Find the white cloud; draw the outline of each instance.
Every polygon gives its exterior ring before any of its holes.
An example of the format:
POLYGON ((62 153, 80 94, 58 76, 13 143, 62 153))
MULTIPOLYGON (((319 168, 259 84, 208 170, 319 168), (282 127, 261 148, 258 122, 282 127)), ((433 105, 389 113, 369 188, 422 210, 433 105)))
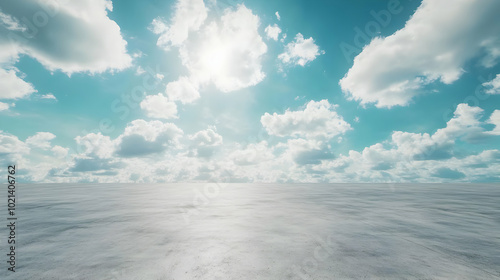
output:
POLYGON ((487 88, 486 93, 491 94, 500 94, 500 74, 497 74, 495 78, 488 82, 483 83, 482 85, 487 88))
POLYGON ((287 37, 287 35, 285 32, 282 36, 281 40, 279 41, 284 42, 287 37))
POLYGON ((229 92, 255 85, 261 82, 265 76, 263 72, 261 63, 262 57, 267 51, 267 47, 258 32, 260 21, 259 17, 253 14, 251 10, 240 4, 236 10, 226 9, 219 22, 214 21, 206 25, 195 37, 188 40, 180 47, 180 53, 183 65, 187 67, 191 75, 190 80, 197 84, 207 84, 211 82, 220 90, 224 92, 229 92))
POLYGON ((166 90, 166 94, 170 100, 175 101, 179 101, 184 104, 193 102, 199 98, 200 96, 198 89, 198 85, 197 85, 190 81, 190 79, 186 77, 180 77, 177 81, 171 82, 167 84, 166 90))
POLYGON ((57 137, 53 134, 48 132, 39 132, 34 135, 30 137, 27 138, 25 142, 29 145, 35 147, 43 149, 49 149, 51 146, 50 141, 57 137))
MULTIPOLYGON (((500 168, 500 152, 495 150, 484 151, 477 155, 469 155, 465 157, 455 155, 456 150, 455 145, 457 140, 471 141, 484 137, 488 134, 500 135, 494 131, 485 132, 482 127, 486 122, 480 122, 483 110, 478 107, 472 107, 466 104, 459 104, 453 117, 447 122, 446 127, 437 130, 434 134, 405 132, 399 131, 393 132, 391 139, 365 148, 360 152, 351 150, 347 156, 340 156, 336 159, 329 161, 323 161, 321 165, 312 168, 318 171, 334 171, 345 180, 364 181, 379 181, 383 182, 392 181, 430 181, 469 180, 480 179, 485 176, 491 176, 493 170, 500 168)), ((495 123, 500 114, 495 111, 491 116, 488 123, 495 123)))
POLYGON ((25 31, 27 28, 23 25, 22 25, 18 19, 4 13, 0 10, 0 24, 2 24, 7 30, 14 31, 25 31))
POLYGON ((87 71, 93 73, 98 73, 108 70, 120 70, 130 66, 132 59, 127 53, 126 47, 127 43, 121 36, 120 28, 115 22, 108 18, 108 11, 112 10, 111 1, 103 0, 67 1, 48 1, 36 0, 34 1, 7 1, 2 6, 2 11, 13 19, 26 18, 24 30, 18 28, 0 31, 0 37, 12 38, 7 42, 0 42, 6 45, 1 52, 9 52, 8 56, 3 53, 0 57, 4 63, 16 61, 18 54, 26 54, 36 59, 50 71, 60 70, 68 74, 87 71), (31 22, 34 13, 39 15, 36 22, 31 22))
POLYGON ((238 5, 237 9, 231 8, 226 9, 221 18, 205 23, 207 10, 202 0, 178 0, 176 6, 176 12, 170 26, 158 19, 153 22, 153 32, 160 34, 158 45, 169 51, 171 47, 178 47, 182 64, 189 70, 189 77, 182 77, 177 81, 171 83, 166 93, 172 100, 178 100, 184 103, 193 102, 199 95, 198 90, 200 86, 212 83, 220 90, 224 92, 229 92, 255 85, 262 81, 265 76, 262 70, 261 62, 263 54, 267 52, 267 47, 258 32, 260 21, 259 17, 253 14, 251 10, 242 5, 238 5))
POLYGON ((2 89, 0 92, 0 99, 17 99, 22 98, 28 96, 36 91, 31 84, 26 82, 22 79, 16 75, 17 69, 15 68, 7 70, 0 68, 0 88, 2 89))
POLYGON ((490 133, 494 135, 500 135, 500 110, 495 110, 491 115, 488 121, 488 123, 495 125, 495 127, 490 133))
POLYGON ((397 146, 397 151, 406 158, 417 159, 421 160, 426 159, 438 159, 449 158, 453 156, 453 147, 456 140, 460 139, 473 142, 486 136, 479 120, 483 111, 480 107, 472 107, 466 104, 459 104, 452 119, 448 121, 446 127, 439 129, 431 136, 427 133, 421 134, 397 131, 392 134, 392 143, 397 146))
POLYGON ((301 33, 298 33, 295 38, 295 41, 288 43, 285 47, 285 52, 279 55, 278 57, 283 63, 304 66, 309 62, 314 61, 318 55, 324 54, 315 43, 312 37, 305 39, 301 33))
POLYGON ((481 123, 480 119, 484 110, 479 107, 472 107, 467 104, 463 103, 458 105, 454 113, 454 117, 448 122, 446 128, 441 129, 437 130, 433 136, 436 140, 449 139, 455 139, 462 136, 465 140, 474 140, 475 138, 483 136, 484 129, 481 127, 481 123))
POLYGON ((283 137, 285 136, 314 137, 331 138, 344 133, 352 128, 334 109, 338 106, 329 103, 328 100, 322 100, 320 101, 310 101, 302 111, 292 111, 288 110, 283 114, 272 113, 274 114, 265 113, 261 118, 261 123, 269 134, 283 137))
POLYGON ((239 147, 230 153, 228 157, 229 159, 239 166, 244 166, 260 164, 266 161, 272 160, 274 157, 272 150, 268 145, 267 141, 263 141, 253 144, 249 144, 245 147, 239 147))
POLYGON ((205 130, 200 131, 189 137, 192 142, 192 147, 195 152, 196 156, 203 158, 209 158, 213 156, 218 149, 218 147, 222 145, 223 141, 222 136, 212 129, 210 128, 205 130))
POLYGON ((132 52, 132 56, 135 60, 135 58, 139 58, 145 55, 144 54, 142 51, 138 51, 133 53, 132 52))
POLYGON ((175 8, 175 13, 170 25, 168 25, 160 18, 153 20, 152 27, 153 32, 160 35, 157 45, 166 49, 169 49, 173 46, 179 46, 187 40, 190 32, 199 30, 201 26, 205 21, 207 17, 207 9, 203 1, 204 0, 177 0, 175 8))
POLYGON ((279 13, 278 10, 275 14, 279 22, 281 19, 281 18, 279 13))
POLYGON ((0 102, 0 111, 6 110, 9 109, 9 104, 0 102))
POLYGON ((41 95, 40 98, 43 99, 57 100, 57 98, 51 93, 47 93, 49 94, 41 95))
POLYGON ((40 132, 31 137, 28 137, 24 142, 20 140, 16 136, 0 131, 0 164, 5 166, 12 164, 23 167, 23 172, 18 174, 22 179, 20 180, 27 182, 31 181, 36 182, 40 182, 46 179, 51 169, 61 167, 68 164, 63 158, 69 149, 58 146, 51 147, 50 141, 57 136, 46 132, 40 132))
POLYGON ((25 143, 21 141, 15 136, 4 132, 0 130, 0 154, 4 155, 9 154, 28 154, 30 150, 30 149, 25 143))
POLYGON ((25 97, 36 91, 31 84, 24 81, 16 75, 17 69, 11 66, 18 61, 20 54, 25 54, 37 60, 47 69, 51 71, 60 70, 69 75, 76 72, 82 72, 99 73, 108 70, 121 70, 130 66, 132 59, 127 53, 126 48, 127 42, 122 38, 119 27, 115 22, 108 18, 107 12, 112 10, 111 1, 103 0, 63 1, 53 1, 35 0, 33 1, 8 1, 3 3, 0 15, 0 63, 4 69, 0 68, 0 86, 3 90, 0 94, 0 99, 16 99, 25 97))
POLYGON ((354 60, 354 65, 340 82, 341 88, 351 99, 359 101, 363 104, 374 103, 378 107, 391 107, 397 105, 406 105, 416 96, 424 92, 422 88, 426 85, 439 81, 446 84, 454 83, 464 72, 463 66, 473 58, 480 56, 483 66, 488 67, 495 65, 500 55, 500 23, 497 19, 500 2, 492 0, 464 0, 454 1, 453 7, 449 7, 449 2, 445 0, 424 0, 412 17, 407 21, 404 28, 385 38, 374 38, 354 60))
POLYGON ((176 104, 160 93, 161 94, 147 96, 140 104, 141 109, 145 110, 148 117, 162 119, 173 119, 178 118, 177 113, 177 108, 176 104))
POLYGON ((265 29, 265 31, 268 39, 272 39, 275 41, 277 41, 280 33, 282 32, 281 28, 276 24, 272 25, 274 26, 268 25, 265 29))
POLYGON ((331 151, 331 147, 324 142, 324 141, 312 139, 302 139, 289 139, 286 144, 287 149, 286 153, 295 163, 299 165, 314 164, 319 164, 323 160, 331 159, 334 157, 331 151))
POLYGON ((117 144, 116 154, 123 157, 140 157, 149 155, 158 154, 164 151, 169 147, 175 147, 179 145, 178 141, 184 132, 175 125, 171 123, 164 123, 160 121, 148 121, 138 119, 131 122, 126 128, 123 134, 121 135, 115 140, 117 144))
POLYGON ((213 129, 209 128, 210 129, 200 131, 189 137, 194 143, 195 145, 200 146, 218 146, 222 144, 223 140, 222 136, 217 133, 213 129))
POLYGON ((483 127, 488 123, 499 124, 500 110, 495 111, 486 121, 482 121, 482 109, 464 104, 460 104, 446 126, 432 133, 393 132, 387 141, 375 144, 358 151, 349 151, 347 155, 335 155, 335 140, 339 135, 329 138, 339 133, 328 131, 329 125, 321 124, 329 113, 322 111, 324 107, 333 112, 334 105, 314 101, 311 106, 317 109, 303 113, 290 112, 278 115, 283 124, 293 123, 297 124, 298 133, 278 130, 280 135, 298 137, 281 139, 271 146, 267 141, 248 144, 226 143, 213 126, 183 138, 183 132, 173 124, 154 121, 137 120, 130 123, 122 134, 113 139, 99 134, 90 134, 77 138, 78 153, 66 157, 67 149, 55 145, 46 150, 32 149, 14 136, 0 132, 0 162, 4 163, 16 156, 15 163, 32 166, 30 178, 47 181, 76 181, 84 179, 99 182, 127 182, 131 181, 150 182, 164 181, 168 182, 218 180, 254 182, 439 182, 487 180, 496 176, 500 167, 500 150, 489 150, 465 154, 462 146, 454 146, 459 140, 466 141, 486 136, 493 140, 495 129, 486 132, 483 127), (312 127, 311 131, 302 129, 304 123, 312 127), (62 162, 63 158, 72 158, 72 163, 62 162), (29 156, 38 160, 25 160, 29 156), (308 116, 312 117, 307 121, 302 121, 308 116), (327 129, 323 134, 318 132, 327 129))
POLYGON ((77 144, 77 152, 87 157, 107 159, 112 157, 115 147, 115 145, 109 136, 105 136, 100 133, 96 134, 95 133, 91 133, 84 136, 76 136, 75 140, 77 144))
POLYGON ((63 158, 67 156, 69 150, 70 149, 55 145, 51 150, 53 153, 55 157, 59 158, 63 158))
POLYGON ((139 76, 147 72, 140 66, 139 65, 136 69, 135 75, 139 76))

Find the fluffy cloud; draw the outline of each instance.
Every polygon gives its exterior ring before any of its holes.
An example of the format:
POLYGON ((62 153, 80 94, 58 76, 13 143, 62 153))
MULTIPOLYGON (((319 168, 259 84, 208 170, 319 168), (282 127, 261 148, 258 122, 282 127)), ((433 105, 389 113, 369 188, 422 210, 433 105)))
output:
POLYGON ((406 158, 421 160, 432 159, 440 159, 451 158, 453 155, 453 147, 456 140, 461 139, 465 141, 473 142, 486 136, 479 120, 483 111, 480 107, 472 107, 466 104, 459 104, 456 109, 453 117, 447 124, 446 128, 438 129, 432 136, 426 133, 421 134, 397 131, 392 134, 392 143, 397 146, 397 151, 406 158))
POLYGON ((140 104, 141 109, 145 110, 148 117, 162 119, 173 119, 177 118, 177 108, 176 104, 160 93, 161 94, 147 96, 140 104))
POLYGON ((479 56, 483 66, 490 67, 496 64, 500 53, 500 23, 497 19, 500 2, 493 0, 464 0, 454 1, 453 7, 449 7, 449 2, 445 0, 424 0, 412 17, 406 23, 404 28, 385 38, 374 38, 355 59, 352 67, 340 82, 341 88, 351 99, 359 101, 363 104, 374 103, 378 107, 391 107, 397 105, 407 105, 414 97, 423 92, 423 87, 437 81, 447 84, 452 83, 458 79, 464 71, 463 67, 468 61, 479 56))
POLYGON ((488 123, 495 125, 495 127, 490 133, 494 135, 500 135, 500 110, 495 110, 491 115, 488 121, 488 123))
POLYGON ((0 102, 0 111, 6 110, 10 107, 9 104, 0 102))
POLYGON ((77 152, 82 155, 86 157, 100 158, 104 159, 111 158, 115 149, 115 145, 109 136, 105 136, 100 133, 96 134, 95 133, 91 133, 84 136, 79 136, 75 138, 77 145, 77 152))
POLYGON ((210 128, 209 129, 200 131, 188 137, 192 142, 193 150, 195 151, 195 155, 199 157, 205 158, 209 158, 213 156, 215 152, 218 148, 223 143, 223 139, 221 135, 220 135, 215 131, 210 128))
MULTIPOLYGON (((82 136, 76 137, 77 147, 77 152, 71 156, 72 161, 69 167, 52 172, 70 181, 91 178, 98 181, 105 180, 109 181, 111 177, 106 177, 108 173, 114 177, 111 181, 128 181, 132 171, 140 166, 145 169, 149 168, 147 162, 151 159, 145 160, 143 159, 162 154, 165 155, 165 159, 169 157, 163 153, 169 148, 177 148, 179 145, 179 140, 183 133, 178 127, 170 123, 164 123, 160 121, 147 121, 138 119, 133 121, 128 124, 123 133, 114 139, 104 135, 92 133, 82 136)), ((53 152, 62 154, 65 152, 55 146, 53 152)), ((150 162, 149 165, 154 164, 150 162)))
POLYGON ((131 58, 126 51, 126 41, 122 38, 119 27, 115 22, 108 18, 107 12, 112 10, 111 1, 104 0, 68 1, 48 1, 36 0, 34 1, 8 1, 2 5, 2 11, 10 16, 18 22, 23 19, 21 25, 26 28, 14 30, 8 27, 0 31, 6 37, 11 39, 9 42, 11 47, 16 49, 18 53, 26 54, 36 59, 51 71, 60 70, 69 74, 76 72, 88 71, 94 73, 102 72, 111 69, 120 70, 130 66, 131 58), (29 15, 33 15, 33 18, 25 18, 29 15))
POLYGON ((56 100, 57 102, 57 98, 51 93, 47 93, 49 94, 41 95, 40 98, 43 99, 56 100))
POLYGON ((268 39, 272 39, 275 41, 277 41, 280 33, 282 32, 281 28, 276 24, 272 25, 274 26, 268 25, 265 29, 266 35, 268 39))
POLYGON ((229 159, 233 161, 236 165, 240 166, 244 166, 260 164, 264 162, 268 161, 274 158, 273 152, 266 141, 262 141, 254 144, 249 144, 245 147, 239 147, 229 154, 229 159))
POLYGON ((52 151, 54 156, 58 158, 63 158, 67 156, 69 150, 70 149, 59 146, 55 145, 57 146, 52 147, 51 151, 52 151))
POLYGON ((309 62, 314 61, 318 55, 324 54, 315 43, 312 37, 305 39, 301 33, 298 33, 295 38, 295 40, 289 43, 285 47, 285 52, 279 55, 278 57, 283 63, 304 66, 309 62))
POLYGON ((29 181, 38 182, 44 181, 52 168, 61 168, 68 165, 65 158, 69 149, 59 146, 51 146, 50 141, 56 137, 53 133, 39 132, 23 141, 13 135, 0 131, 0 164, 4 166, 13 165, 22 166, 21 170, 18 175, 22 181, 29 182, 29 181))
POLYGON ((377 181, 383 182, 394 181, 429 181, 428 177, 433 177, 432 181, 439 181, 462 180, 474 180, 493 175, 492 171, 500 167, 500 152, 496 150, 484 151, 479 154, 465 156, 461 154, 455 155, 457 140, 474 142, 485 137, 489 134, 494 134, 495 130, 486 132, 483 126, 488 122, 492 124, 497 117, 496 110, 487 122, 480 121, 483 111, 480 107, 472 107, 466 104, 459 104, 452 118, 447 122, 446 127, 437 130, 434 134, 424 133, 416 133, 397 131, 393 133, 390 140, 367 147, 360 152, 350 150, 347 156, 341 155, 336 159, 323 161, 319 164, 311 168, 316 171, 334 171, 339 180, 368 181, 372 182, 377 181))
POLYGON ((182 63, 190 73, 190 77, 181 77, 178 81, 171 83, 167 89, 168 96, 187 104, 198 98, 198 86, 212 83, 220 90, 226 92, 233 91, 258 84, 265 76, 262 70, 261 62, 263 54, 267 52, 267 47, 258 32, 260 22, 259 17, 253 14, 251 10, 240 4, 236 9, 229 8, 225 10, 221 18, 204 24, 207 10, 202 0, 178 0, 174 17, 170 26, 159 20, 153 21, 153 31, 159 34, 158 45, 168 50, 173 46, 178 47, 182 63))
POLYGON ((132 61, 126 50, 127 42, 122 38, 119 26, 107 16, 107 12, 112 10, 111 0, 93 0, 75 1, 35 0, 33 1, 8 1, 2 4, 0 15, 0 64, 4 65, 0 72, 0 86, 3 90, 0 94, 0 99, 16 99, 25 97, 36 91, 30 83, 25 82, 17 69, 11 66, 19 60, 19 55, 24 54, 36 59, 46 68, 51 71, 60 70, 68 74, 79 72, 99 73, 108 70, 119 70, 129 67, 132 61))
POLYGON ((286 142, 287 149, 286 153, 295 163, 299 165, 314 164, 319 164, 323 160, 332 159, 334 156, 331 151, 331 147, 323 141, 316 140, 312 139, 291 139, 286 142))
POLYGON ((43 149, 49 149, 51 146, 50 141, 57 137, 53 134, 48 132, 39 132, 33 136, 27 138, 25 142, 29 145, 35 147, 43 149))
POLYGON ((22 98, 28 96, 36 91, 32 84, 26 82, 21 78, 17 76, 18 70, 14 68, 7 70, 0 68, 0 88, 2 89, 0 92, 0 99, 17 99, 22 98))
POLYGON ((217 133, 212 129, 206 129, 208 130, 204 130, 200 131, 189 137, 197 146, 216 146, 221 145, 223 140, 222 136, 217 133))
MULTIPOLYGON (((494 149, 467 155, 461 150, 457 153, 456 141, 472 141, 487 134, 495 134, 482 128, 488 123, 498 123, 499 110, 495 111, 486 121, 481 121, 483 110, 460 103, 447 125, 433 133, 417 133, 398 131, 392 133, 388 140, 365 148, 361 151, 349 151, 347 155, 334 155, 329 138, 337 133, 326 132, 321 135, 304 129, 295 134, 288 132, 281 135, 297 137, 280 139, 276 144, 271 145, 266 141, 244 145, 230 143, 223 146, 223 138, 212 127, 182 138, 183 132, 172 124, 155 121, 136 120, 130 123, 122 134, 114 139, 98 134, 90 134, 76 138, 79 153, 67 156, 67 149, 57 146, 44 150, 33 145, 33 140, 23 142, 11 135, 0 132, 0 158, 12 159, 14 155, 10 151, 15 149, 18 158, 14 161, 33 166, 34 178, 42 179, 49 173, 48 180, 65 181, 127 182, 131 181, 152 182, 165 181, 169 182, 186 181, 229 180, 233 182, 435 182, 494 180, 500 166, 500 151, 494 149), (22 158, 40 152, 50 153, 51 157, 43 156, 44 164, 38 165, 22 158), (65 157, 73 161, 68 164, 52 164, 65 157)), ((50 135, 42 137, 36 135, 30 139, 41 138, 47 140, 50 135)), ((322 104, 331 111, 333 105, 322 104)), ((317 131, 326 128, 319 124, 317 131)), ((311 114, 313 120, 318 118, 315 114, 311 114)))
POLYGON ((497 74, 495 78, 488 82, 482 84, 483 86, 487 88, 486 91, 486 93, 491 94, 500 94, 500 74, 497 74))
POLYGON ((274 114, 265 113, 261 118, 261 122, 263 126, 270 135, 274 135, 282 137, 289 136, 307 137, 309 138, 313 137, 332 138, 338 135, 343 134, 352 128, 335 110, 337 106, 329 103, 328 100, 322 100, 320 101, 311 101, 306 105, 304 110, 298 111, 292 111, 288 110, 283 114, 272 113, 274 114))
POLYGON ((184 132, 172 123, 164 123, 160 121, 152 121, 148 122, 144 120, 134 120, 126 127, 124 133, 116 139, 117 145, 116 154, 122 157, 138 157, 161 153, 169 147, 174 147, 178 145, 178 140, 183 133, 184 132))
POLYGON ((203 1, 204 0, 180 0, 176 2, 175 13, 170 25, 168 25, 160 18, 155 19, 152 24, 153 33, 160 34, 157 44, 159 46, 168 49, 173 46, 179 46, 188 39, 189 32, 199 30, 201 26, 206 20, 208 11, 203 1))
POLYGON ((258 32, 260 22, 259 17, 253 14, 251 10, 240 4, 236 10, 226 9, 219 22, 212 22, 206 25, 200 32, 197 37, 189 40, 181 47, 180 52, 183 63, 189 70, 191 74, 191 80, 203 84, 211 82, 220 90, 224 92, 229 92, 255 85, 262 81, 265 76, 263 72, 261 63, 262 57, 267 51, 267 47, 258 32))
POLYGON ((166 90, 166 94, 170 100, 175 101, 179 101, 184 104, 193 102, 199 98, 200 96, 198 89, 198 85, 192 82, 189 78, 185 77, 180 77, 177 81, 171 82, 167 84, 166 90))
POLYGON ((30 149, 25 143, 21 141, 15 136, 4 132, 0 130, 0 154, 3 157, 10 154, 17 154, 17 155, 29 153, 30 149))

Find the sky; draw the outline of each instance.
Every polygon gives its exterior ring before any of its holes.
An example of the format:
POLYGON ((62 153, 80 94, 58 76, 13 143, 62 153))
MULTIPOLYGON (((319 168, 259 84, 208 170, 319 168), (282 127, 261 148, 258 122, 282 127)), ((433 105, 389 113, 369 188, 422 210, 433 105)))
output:
POLYGON ((227 0, 123 1, 97 0, 25 0, 1 2, 0 7, 0 159, 2 166, 16 165, 18 175, 23 182, 157 183, 172 182, 257 182, 276 183, 323 182, 500 182, 500 156, 500 2, 496 0, 456 0, 451 7, 447 0, 315 1, 298 0, 254 1, 227 0))

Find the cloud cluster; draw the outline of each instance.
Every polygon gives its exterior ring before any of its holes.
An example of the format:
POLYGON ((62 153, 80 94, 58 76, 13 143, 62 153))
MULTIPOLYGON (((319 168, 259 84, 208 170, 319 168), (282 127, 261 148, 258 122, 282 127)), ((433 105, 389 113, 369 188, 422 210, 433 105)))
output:
POLYGON ((500 94, 500 74, 497 74, 495 78, 488 82, 486 82, 482 84, 486 89, 486 93, 489 94, 500 94))
POLYGON ((0 111, 6 110, 10 107, 9 104, 1 102, 0 103, 0 111))
POLYGON ((263 126, 270 135, 274 135, 282 137, 293 136, 311 138, 315 137, 332 138, 338 135, 342 134, 351 129, 350 125, 335 111, 336 105, 330 104, 327 99, 319 101, 311 101, 306 104, 304 110, 296 111, 287 110, 284 114, 272 113, 274 114, 265 113, 261 118, 261 122, 263 126))
POLYGON ((178 100, 184 103, 190 103, 199 97, 198 91, 200 86, 207 85, 211 83, 223 92, 229 92, 258 84, 264 77, 261 62, 263 54, 267 52, 267 47, 258 32, 260 21, 259 17, 253 14, 251 10, 240 4, 236 9, 226 9, 220 19, 208 21, 207 16, 208 10, 202 0, 178 0, 175 9, 175 14, 168 26, 162 19, 154 19, 153 24, 153 31, 160 35, 157 45, 169 51, 173 46, 178 48, 182 63, 190 73, 189 77, 181 77, 177 80, 167 85, 166 94, 173 100, 178 100))
POLYGON ((25 97, 36 91, 31 83, 25 81, 22 73, 13 66, 22 54, 27 55, 37 60, 47 69, 51 71, 59 70, 69 75, 76 72, 100 73, 109 70, 121 70, 131 66, 132 59, 127 53, 126 47, 127 43, 122 37, 119 26, 108 17, 108 11, 112 11, 111 1, 105 0, 61 1, 49 1, 36 0, 32 1, 8 1, 2 4, 0 15, 0 67, 0 85, 2 89, 0 99, 17 99, 25 97))
POLYGON ((312 37, 305 39, 301 33, 298 33, 293 41, 289 43, 285 46, 285 51, 277 57, 285 64, 287 64, 304 66, 308 63, 316 59, 316 57, 320 55, 325 53, 316 45, 312 37))
POLYGON ((164 123, 160 121, 147 121, 138 119, 131 122, 125 129, 124 133, 116 139, 117 147, 115 152, 118 156, 125 157, 135 157, 161 153, 169 147, 176 147, 179 143, 179 139, 184 132, 175 125, 171 123, 164 123))
POLYGON ((211 158, 223 143, 223 137, 217 133, 214 129, 210 128, 205 130, 200 131, 189 137, 192 147, 190 148, 194 151, 194 155, 201 158, 211 158))
POLYGON ((458 104, 453 117, 447 122, 446 127, 437 130, 434 134, 397 131, 393 132, 390 141, 375 144, 365 148, 362 152, 350 151, 348 155, 323 164, 319 169, 335 169, 342 172, 341 176, 345 178, 346 174, 350 174, 355 178, 368 181, 372 180, 419 181, 429 177, 441 178, 445 180, 454 179, 465 179, 472 180, 490 172, 490 168, 494 168, 500 163, 497 150, 484 151, 477 155, 469 155, 465 157, 455 153, 457 141, 464 141, 472 144, 491 136, 495 131, 486 131, 484 125, 497 118, 499 114, 495 111, 487 122, 481 121, 483 110, 478 107, 473 107, 466 104, 458 104), (491 167, 485 163, 490 161, 491 167))
POLYGON ((207 18, 208 12, 203 0, 185 0, 181 1, 177 1, 175 7, 175 13, 169 26, 160 18, 153 20, 152 27, 153 32, 160 35, 157 42, 157 45, 166 49, 169 49, 174 46, 178 47, 184 43, 188 38, 190 32, 198 31, 207 18))
POLYGON ((8 70, 0 68, 0 88, 3 88, 0 92, 0 99, 19 99, 28 96, 36 91, 31 83, 26 82, 22 78, 18 76, 19 71, 15 68, 8 69, 8 70))
POLYGON ((57 136, 49 132, 39 132, 27 138, 23 141, 16 136, 0 130, 0 162, 3 166, 12 165, 21 166, 19 175, 22 176, 24 181, 31 181, 40 182, 46 179, 51 169, 56 168, 63 168, 66 164, 66 159, 69 149, 57 145, 53 145, 52 142, 57 136))
POLYGON ((140 104, 141 109, 145 111, 148 117, 160 119, 173 119, 177 118, 177 105, 168 98, 161 93, 160 94, 147 96, 140 104))
POLYGON ((268 25, 265 29, 265 32, 268 39, 272 39, 275 41, 277 41, 279 36, 282 31, 280 27, 276 24, 272 25, 268 25))
POLYGON ((340 86, 349 98, 359 101, 363 104, 375 103, 376 107, 390 107, 398 105, 407 105, 416 96, 425 92, 424 87, 429 84, 436 82, 447 84, 453 83, 465 72, 464 67, 472 58, 480 57, 483 67, 491 67, 497 64, 500 53, 500 23, 497 19, 497 12, 500 8, 500 2, 493 0, 464 0, 454 1, 453 7, 449 7, 449 2, 445 0, 424 0, 412 17, 406 22, 405 27, 385 38, 378 37, 373 39, 354 60, 354 64, 345 76, 340 82, 340 86))
POLYGON ((281 137, 292 137, 297 139, 289 139, 284 143, 278 144, 278 148, 281 147, 285 149, 285 157, 300 165, 313 164, 318 164, 323 160, 334 158, 329 141, 335 137, 344 134, 352 128, 335 110, 337 106, 329 103, 328 100, 309 101, 303 110, 293 111, 288 110, 282 114, 272 113, 274 114, 265 113, 261 118, 261 122, 268 134, 281 137))

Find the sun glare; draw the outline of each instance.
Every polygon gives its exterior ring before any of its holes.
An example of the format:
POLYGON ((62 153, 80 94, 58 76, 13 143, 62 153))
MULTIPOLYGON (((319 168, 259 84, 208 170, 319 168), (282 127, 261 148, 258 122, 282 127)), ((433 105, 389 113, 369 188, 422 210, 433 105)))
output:
POLYGON ((205 49, 201 51, 201 59, 202 63, 203 71, 212 77, 220 77, 226 74, 227 68, 229 61, 228 62, 229 54, 229 48, 220 42, 214 42, 205 47, 205 49))

